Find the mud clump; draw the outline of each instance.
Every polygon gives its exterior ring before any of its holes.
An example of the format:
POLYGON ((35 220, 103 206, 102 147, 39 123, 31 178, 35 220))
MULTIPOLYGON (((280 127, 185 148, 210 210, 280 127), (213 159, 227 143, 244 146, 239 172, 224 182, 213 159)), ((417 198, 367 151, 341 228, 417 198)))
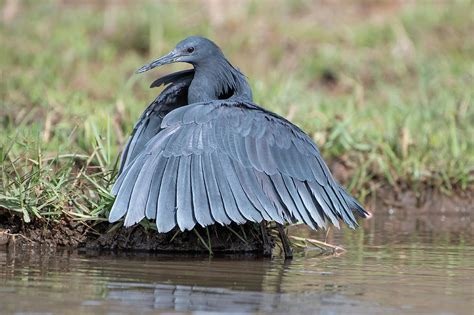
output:
POLYGON ((4 245, 20 245, 18 246, 40 244, 55 248, 59 246, 74 248, 79 246, 87 240, 87 235, 91 229, 79 222, 68 221, 64 219, 57 222, 53 222, 45 220, 34 219, 32 222, 28 223, 23 222, 20 217, 12 214, 5 210, 0 209, 0 229, 4 245))

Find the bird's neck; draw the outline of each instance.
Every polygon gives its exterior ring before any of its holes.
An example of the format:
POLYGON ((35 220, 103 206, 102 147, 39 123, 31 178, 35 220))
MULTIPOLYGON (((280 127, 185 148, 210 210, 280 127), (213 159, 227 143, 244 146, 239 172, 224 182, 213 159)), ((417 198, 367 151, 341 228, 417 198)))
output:
POLYGON ((236 69, 223 57, 218 57, 209 62, 200 63, 194 65, 195 70, 195 74, 188 91, 188 103, 190 104, 198 102, 213 101, 212 100, 233 98, 238 97, 243 98, 252 102, 252 93, 244 75, 240 71, 236 69))

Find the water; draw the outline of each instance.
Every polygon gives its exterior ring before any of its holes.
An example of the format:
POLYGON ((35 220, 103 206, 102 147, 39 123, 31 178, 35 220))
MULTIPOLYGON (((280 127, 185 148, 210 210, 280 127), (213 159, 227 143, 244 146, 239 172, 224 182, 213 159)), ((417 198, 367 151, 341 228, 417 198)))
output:
MULTIPOLYGON (((347 231, 330 233, 329 238, 332 243, 343 245, 348 251, 340 256, 321 256, 315 251, 299 252, 292 261, 285 261, 279 257, 269 259, 241 256, 225 257, 175 256, 129 253, 120 254, 73 251, 50 253, 46 251, 0 251, 0 314, 121 314, 192 313, 201 314, 209 312, 233 313, 332 314, 474 314, 474 246, 471 213, 450 216, 432 215, 414 218, 406 215, 387 217, 377 216, 355 232, 347 231)), ((324 238, 320 233, 312 234, 305 229, 295 228, 291 234, 324 238)))

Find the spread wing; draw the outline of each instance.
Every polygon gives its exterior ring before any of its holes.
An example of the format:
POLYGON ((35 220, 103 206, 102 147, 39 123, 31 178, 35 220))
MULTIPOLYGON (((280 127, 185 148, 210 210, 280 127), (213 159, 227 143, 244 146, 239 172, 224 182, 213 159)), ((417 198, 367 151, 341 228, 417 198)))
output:
POLYGON ((206 103, 196 103, 173 110, 164 119, 161 125, 163 129, 146 143, 145 149, 124 169, 112 190, 117 196, 108 220, 113 222, 125 215, 125 225, 129 226, 140 221, 145 217, 156 220, 158 231, 166 232, 178 225, 181 230, 192 229, 196 224, 206 226, 217 222, 224 225, 232 222, 241 223, 249 221, 303 222, 315 229, 328 226, 329 221, 338 227, 341 219, 351 227, 357 226, 352 210, 365 217, 369 214, 335 181, 323 160, 317 147, 306 134, 290 122, 251 103, 235 100, 219 100, 206 103))
POLYGON ((187 104, 187 92, 194 75, 194 69, 181 71, 167 75, 156 80, 151 84, 151 88, 163 85, 167 86, 153 102, 148 107, 144 112, 136 124, 122 154, 121 159, 119 175, 123 170, 145 147, 146 143, 160 131, 163 118, 167 114, 172 110, 187 104))

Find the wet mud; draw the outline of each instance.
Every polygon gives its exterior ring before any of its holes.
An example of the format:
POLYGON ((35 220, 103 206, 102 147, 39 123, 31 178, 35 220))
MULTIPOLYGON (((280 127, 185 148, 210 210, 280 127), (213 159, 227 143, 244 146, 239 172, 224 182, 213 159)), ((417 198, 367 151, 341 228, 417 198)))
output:
POLYGON ((57 223, 45 223, 38 220, 28 224, 23 223, 21 219, 4 211, 0 216, 0 246, 18 246, 23 247, 41 245, 54 249, 59 247, 92 249, 97 250, 125 250, 167 252, 224 253, 252 253, 261 254, 271 251, 275 243, 269 228, 264 228, 269 242, 264 243, 262 239, 262 230, 259 224, 250 223, 240 226, 233 224, 227 227, 216 225, 205 228, 199 227, 192 231, 181 232, 176 229, 166 233, 159 233, 154 229, 139 225, 129 228, 122 227, 118 225, 114 226, 104 222, 93 226, 89 226, 79 222, 72 222, 64 219, 57 223))

